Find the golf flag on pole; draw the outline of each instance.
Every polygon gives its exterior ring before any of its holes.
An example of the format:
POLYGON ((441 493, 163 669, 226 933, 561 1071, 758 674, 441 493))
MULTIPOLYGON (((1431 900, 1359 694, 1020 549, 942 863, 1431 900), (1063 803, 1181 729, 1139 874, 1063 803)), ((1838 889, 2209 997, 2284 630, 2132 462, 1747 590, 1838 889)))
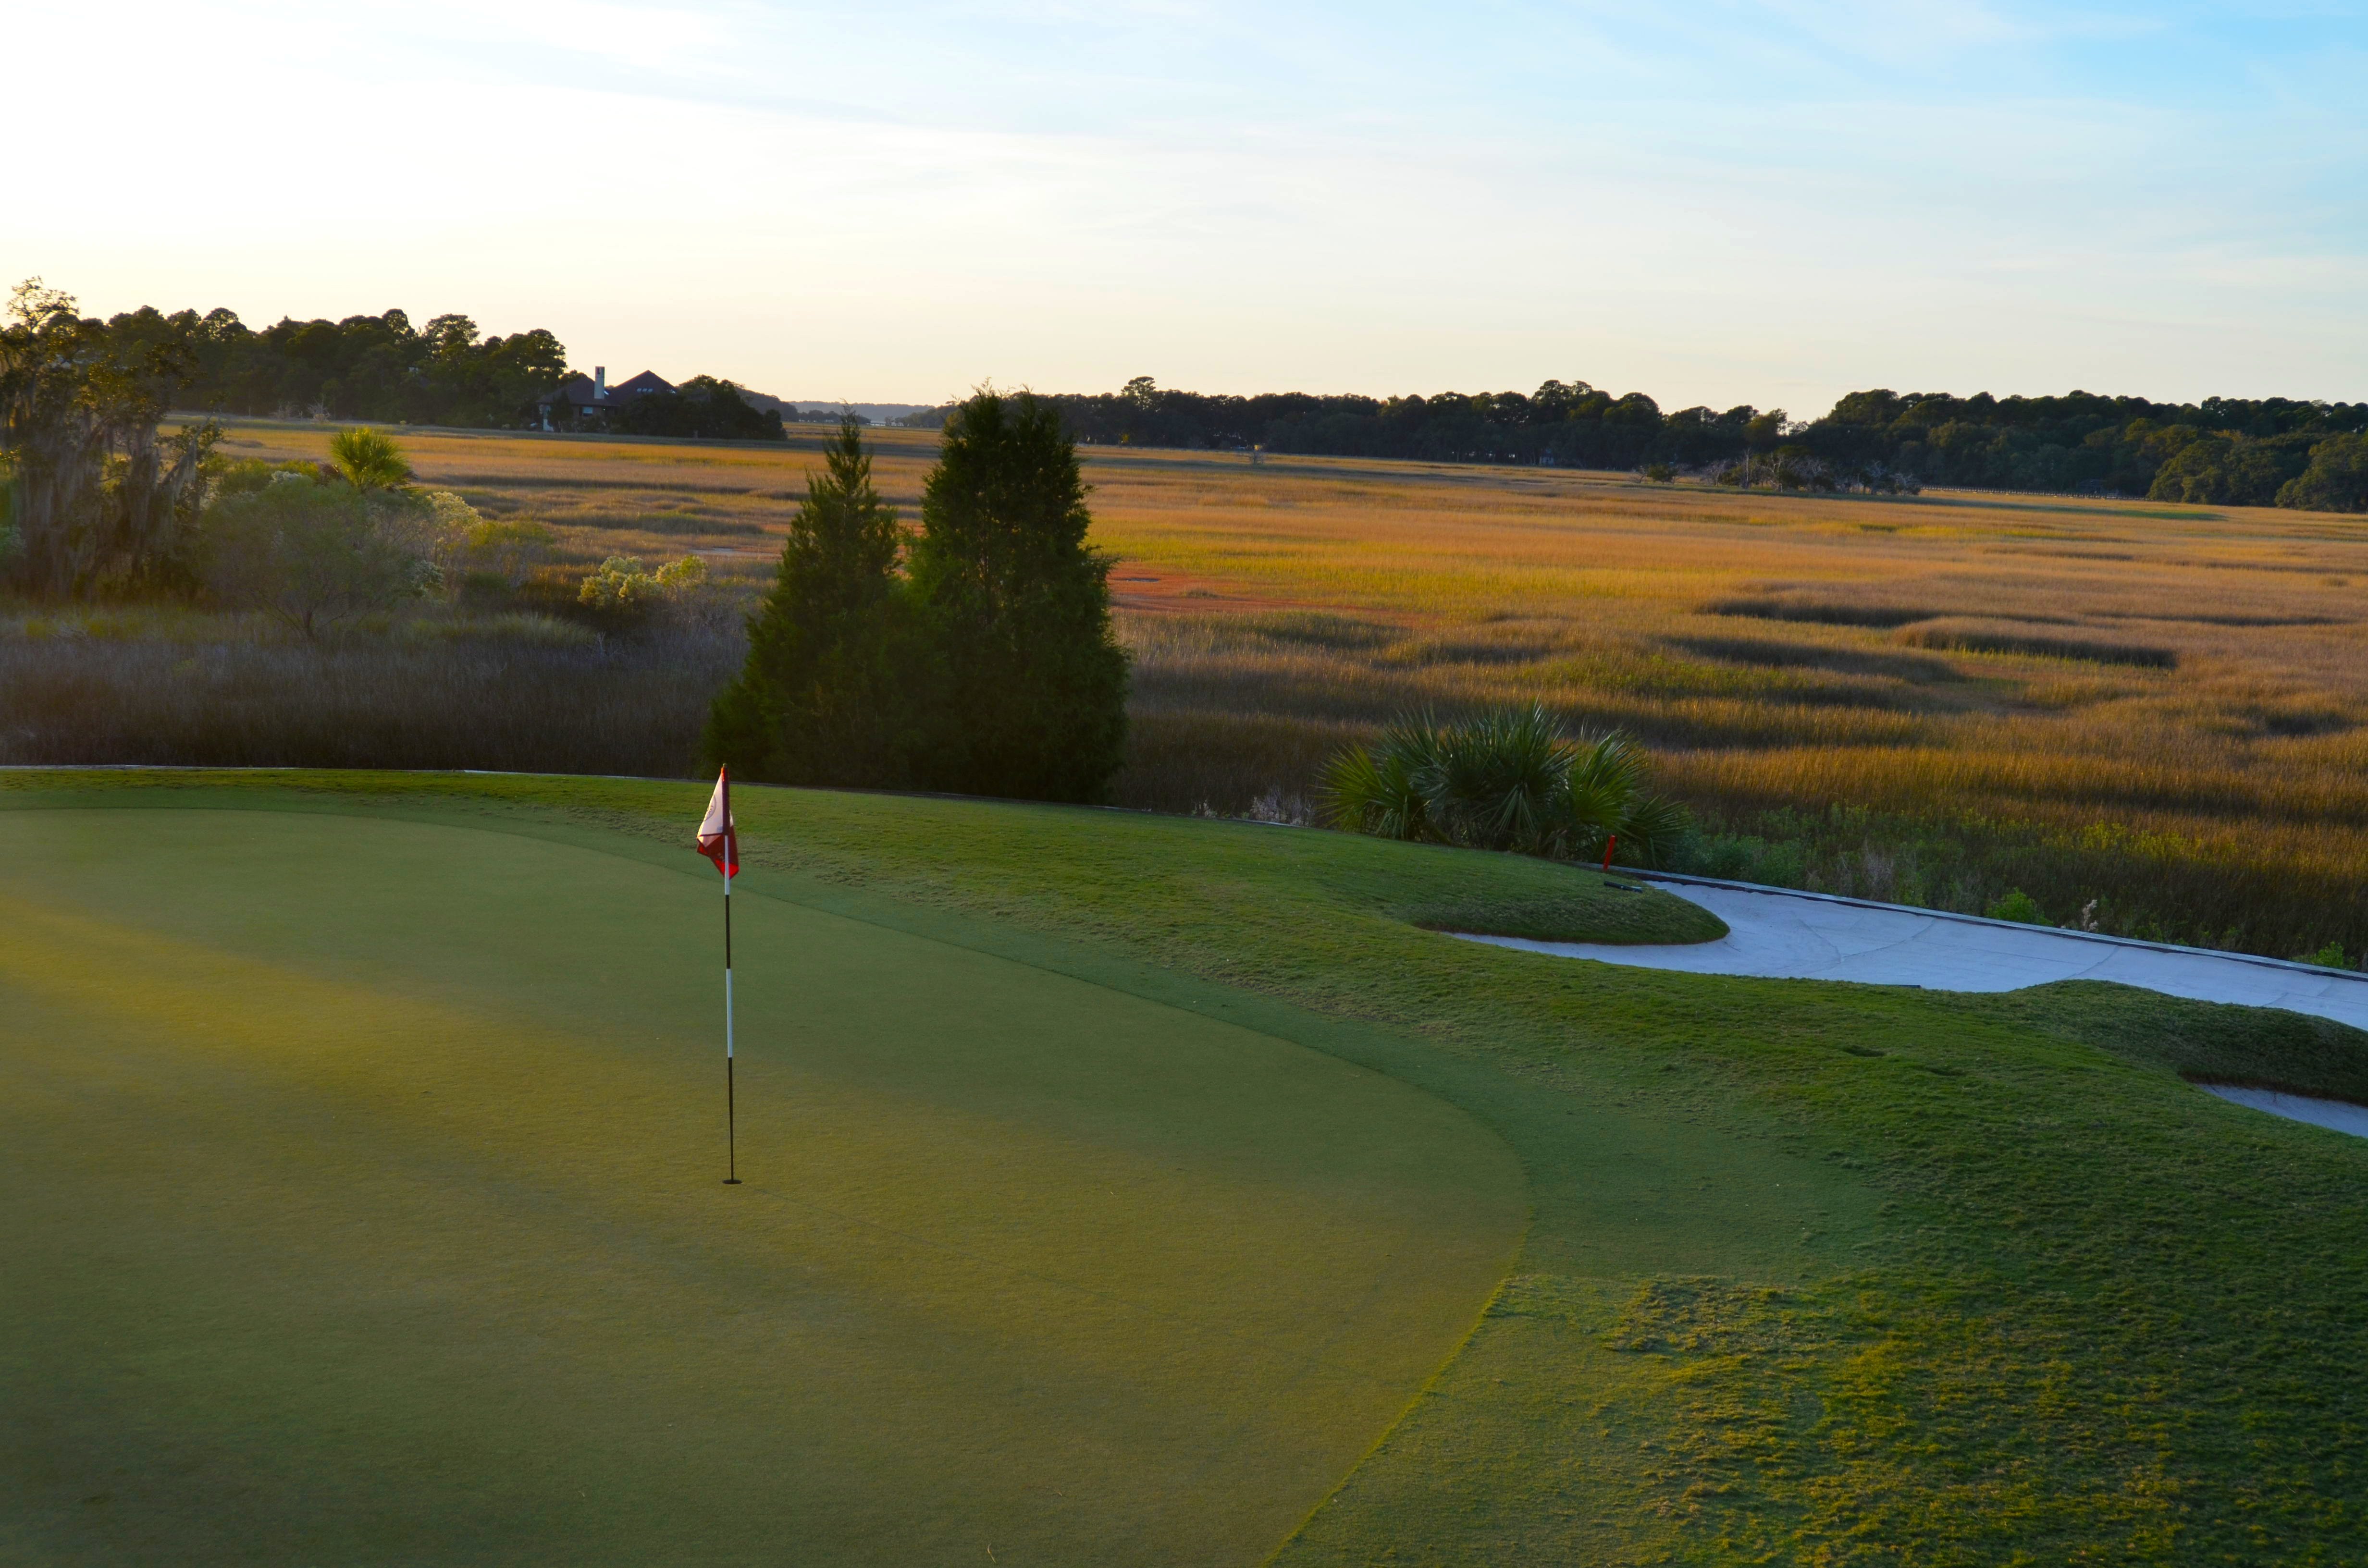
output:
POLYGON ((738 869, 736 833, 730 808, 728 768, 723 768, 696 837, 697 850, 715 863, 722 875, 723 886, 724 1010, 727 1081, 727 1185, 736 1185, 736 1136, 734 1086, 734 1052, 731 897, 732 881, 738 869))
POLYGON ((727 769, 722 769, 697 836, 697 851, 713 860, 727 880, 738 871, 736 833, 731 814, 727 769))

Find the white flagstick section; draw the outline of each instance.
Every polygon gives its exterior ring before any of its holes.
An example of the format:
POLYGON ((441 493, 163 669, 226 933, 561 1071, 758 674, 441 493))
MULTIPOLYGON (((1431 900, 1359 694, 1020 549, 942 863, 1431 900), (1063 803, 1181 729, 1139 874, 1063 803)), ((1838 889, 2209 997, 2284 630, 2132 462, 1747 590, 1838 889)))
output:
POLYGON ((727 1184, 736 1184, 736 1131, 734 1101, 734 1024, 731 923, 732 860, 736 846, 732 843, 727 825, 727 850, 723 870, 724 924, 724 992, 726 1020, 727 1097, 727 1184))
POLYGON ((697 847, 714 860, 723 880, 724 949, 724 982, 727 1085, 727 1185, 736 1185, 736 1135, 734 1077, 734 1055, 732 964, 731 899, 733 874, 736 869, 736 835, 729 802, 728 769, 722 769, 698 834, 697 847))

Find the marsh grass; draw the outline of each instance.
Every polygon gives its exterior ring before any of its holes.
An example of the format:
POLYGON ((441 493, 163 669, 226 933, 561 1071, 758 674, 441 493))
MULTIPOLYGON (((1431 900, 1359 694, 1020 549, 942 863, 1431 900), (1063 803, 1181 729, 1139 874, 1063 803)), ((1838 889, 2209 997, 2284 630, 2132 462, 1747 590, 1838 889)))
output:
POLYGON ((684 777, 692 772, 708 699, 743 656, 738 634, 689 627, 632 640, 603 639, 578 626, 537 616, 385 619, 310 643, 251 619, 136 612, 74 618, 25 617, 0 619, 0 763, 454 768, 684 777))
MULTIPOLYGON (((1653 748, 1662 781, 1773 880, 1976 911, 2020 886, 2060 920, 2097 899, 2106 929, 2291 953, 2368 946, 2368 524, 2307 514, 1933 493, 1916 497, 1794 497, 1641 484, 1619 476, 1511 468, 1087 449, 1097 545, 1115 554, 1121 630, 1137 655, 1132 751, 1114 785, 1121 805, 1251 816, 1262 802, 1312 800, 1326 760, 1415 707, 1452 715, 1538 701, 1572 727, 1622 730, 1653 748)), ((768 448, 410 431, 403 438, 423 483, 459 489, 489 516, 532 516, 558 531, 564 565, 697 551, 730 592, 748 596, 767 578, 822 436, 768 448)), ((723 654, 669 662, 616 648, 527 650, 536 632, 410 629, 324 654, 321 678, 364 687, 365 645, 410 662, 363 706, 365 733, 420 735, 419 755, 539 755, 534 768, 658 772, 723 654), (452 706, 421 642, 460 664, 543 660, 560 710, 482 723, 395 717, 404 689, 431 711, 452 706), (568 732, 570 710, 617 738, 618 756, 568 732)), ((241 756, 269 751, 267 707, 123 689, 59 654, 27 678, 74 682, 91 703, 165 717, 151 751, 205 752, 208 711, 239 715, 241 756)), ((875 432, 882 492, 911 520, 935 436, 875 432)), ((229 430, 232 454, 276 460, 324 456, 325 427, 247 422, 229 430)), ((30 739, 17 693, 0 695, 10 756, 39 752, 53 736, 108 729, 124 761, 142 749, 137 724, 57 721, 30 739)), ((287 722, 310 760, 336 761, 342 738, 326 692, 288 696, 287 722)), ((295 654, 228 631, 261 685, 313 678, 295 654)), ((176 678, 160 653, 138 678, 176 678)))
POLYGON ((1708 857, 1722 838, 1760 841, 1762 850, 1700 869, 1745 879, 1978 914, 2014 886, 2027 889, 2059 921, 2097 899, 2101 930, 2289 957, 2339 940, 2356 951, 2368 926, 2368 741, 2345 700, 2233 676, 2180 690, 2032 672, 2046 703, 1998 702, 1998 675, 1894 653, 1748 648, 1720 642, 1434 662, 1426 632, 1373 623, 1363 635, 1335 629, 1321 646, 1280 635, 1259 616, 1199 619, 1172 615, 1129 622, 1138 654, 1138 750, 1121 783, 1121 799, 1156 809, 1190 809, 1202 801, 1237 814, 1263 792, 1312 793, 1333 747, 1369 744, 1401 705, 1466 713, 1524 699, 1543 700, 1572 726, 1624 728, 1655 744, 1659 779, 1706 817, 1708 857), (2100 725, 2096 708, 2123 708, 2100 725))

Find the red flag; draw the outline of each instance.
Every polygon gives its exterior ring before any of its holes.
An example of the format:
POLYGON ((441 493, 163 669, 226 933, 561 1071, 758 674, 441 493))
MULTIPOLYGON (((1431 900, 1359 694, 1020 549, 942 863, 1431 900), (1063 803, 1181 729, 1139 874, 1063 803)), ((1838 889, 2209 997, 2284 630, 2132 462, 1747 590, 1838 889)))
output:
POLYGON ((721 770, 704 818, 698 831, 697 850, 715 863, 727 879, 736 874, 738 868, 736 832, 730 809, 727 768, 721 770))

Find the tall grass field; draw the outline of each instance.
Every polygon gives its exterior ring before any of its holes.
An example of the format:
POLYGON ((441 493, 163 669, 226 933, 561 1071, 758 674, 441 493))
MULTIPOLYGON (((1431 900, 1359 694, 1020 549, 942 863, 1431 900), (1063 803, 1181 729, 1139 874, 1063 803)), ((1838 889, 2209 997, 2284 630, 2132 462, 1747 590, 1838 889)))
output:
POLYGON ((2368 1099, 2368 1037, 2327 1022, 2079 983, 1982 997, 1617 969, 1453 940, 1447 929, 1630 942, 1714 937, 1717 922, 1670 896, 1535 859, 1193 817, 757 788, 740 792, 738 1187, 723 1176, 719 879, 688 846, 704 784, 345 772, 0 774, 0 1560, 32 1562, 1687 1563, 2337 1562, 2368 1554, 2359 1444, 2368 1415, 2367 1142, 2231 1106, 2195 1079, 2368 1099))
MULTIPOLYGON (((1326 758, 1410 707, 1455 711, 1541 699, 1575 725, 1625 728, 1656 751, 1660 782, 1705 818, 1704 871, 1979 913, 2020 889, 2057 923, 2284 956, 2368 950, 2368 528, 2357 517, 2096 499, 1941 493, 1895 499, 1743 494, 1562 471, 1087 448, 1098 531, 1136 669, 1133 745, 1115 799, 1151 810, 1305 818, 1326 758)), ((339 649, 257 644, 255 631, 188 617, 0 615, 0 760, 495 767, 619 773, 688 772, 705 693, 738 656, 729 624, 684 641, 560 647, 567 629, 482 619, 411 640, 359 633, 339 649)), ((424 431, 404 437, 424 482, 458 490, 486 515, 544 520, 579 569, 616 552, 702 554, 727 600, 746 603, 768 576, 822 435, 768 448, 424 431)), ((935 433, 876 432, 882 488, 913 519, 935 433)), ((324 453, 323 426, 256 423, 233 426, 226 451, 273 460, 324 453)))

